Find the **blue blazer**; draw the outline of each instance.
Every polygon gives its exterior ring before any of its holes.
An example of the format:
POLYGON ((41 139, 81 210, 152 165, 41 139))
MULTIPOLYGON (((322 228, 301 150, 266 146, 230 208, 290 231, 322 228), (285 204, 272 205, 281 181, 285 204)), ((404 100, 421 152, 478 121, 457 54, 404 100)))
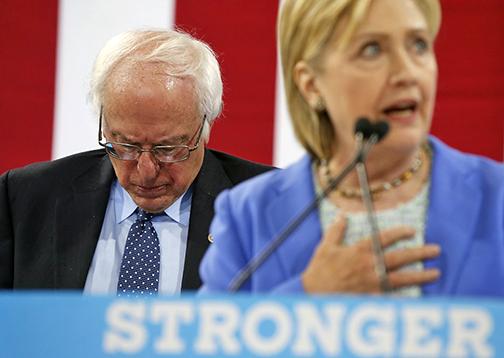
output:
MULTIPOLYGON (((434 137, 429 138, 433 151, 433 158, 425 239, 427 243, 438 243, 443 253, 437 258, 424 263, 426 267, 438 267, 441 271, 441 277, 436 282, 422 286, 423 295, 504 296, 504 165, 488 159, 463 153, 449 147, 434 137)), ((238 271, 289 224, 315 197, 310 157, 306 156, 286 169, 266 173, 222 193, 216 201, 216 212, 210 231, 214 241, 204 257, 200 270, 203 283, 202 291, 224 291, 238 271)), ((300 275, 307 265, 322 235, 318 211, 314 210, 298 228, 254 274, 242 289, 254 292, 303 292, 300 275)))

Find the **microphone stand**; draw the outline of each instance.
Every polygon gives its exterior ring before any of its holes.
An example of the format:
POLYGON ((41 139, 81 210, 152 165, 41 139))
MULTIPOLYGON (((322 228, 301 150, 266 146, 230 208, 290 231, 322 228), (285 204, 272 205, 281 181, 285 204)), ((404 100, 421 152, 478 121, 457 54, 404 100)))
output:
POLYGON ((373 250, 373 254, 375 259, 375 269, 379 279, 380 287, 383 292, 388 292, 391 290, 388 279, 383 250, 380 240, 380 234, 369 186, 367 170, 365 164, 365 160, 370 149, 374 144, 378 142, 379 138, 376 134, 372 134, 363 149, 361 160, 356 165, 356 169, 362 193, 363 202, 366 209, 368 222, 371 228, 371 238, 373 250))
POLYGON ((337 188, 341 182, 355 167, 364 157, 364 149, 366 154, 370 150, 371 146, 379 140, 379 137, 375 135, 376 138, 373 144, 363 146, 363 134, 357 131, 356 138, 358 147, 355 155, 351 162, 342 170, 340 174, 335 177, 330 179, 326 188, 319 194, 315 198, 312 202, 307 205, 303 211, 288 224, 286 228, 267 245, 258 255, 253 257, 234 277, 231 281, 228 287, 228 291, 233 292, 238 291, 241 287, 250 277, 271 255, 298 227, 329 193, 337 188))

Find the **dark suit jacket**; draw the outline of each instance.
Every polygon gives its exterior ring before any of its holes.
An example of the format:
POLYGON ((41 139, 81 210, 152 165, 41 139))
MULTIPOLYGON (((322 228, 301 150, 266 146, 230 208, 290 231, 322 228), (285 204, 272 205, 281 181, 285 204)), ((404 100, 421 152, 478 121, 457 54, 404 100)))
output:
MULTIPOLYGON (((100 233, 109 196, 111 184, 115 177, 110 161, 102 149, 81 153, 50 162, 39 163, 4 173, 0 178, 0 288, 29 289, 83 289, 100 233)), ((201 169, 193 184, 193 194, 182 286, 182 290, 197 289, 201 284, 198 269, 202 257, 208 246, 208 230, 214 213, 213 204, 216 196, 223 190, 271 168, 239 159, 223 153, 207 149, 201 169)))

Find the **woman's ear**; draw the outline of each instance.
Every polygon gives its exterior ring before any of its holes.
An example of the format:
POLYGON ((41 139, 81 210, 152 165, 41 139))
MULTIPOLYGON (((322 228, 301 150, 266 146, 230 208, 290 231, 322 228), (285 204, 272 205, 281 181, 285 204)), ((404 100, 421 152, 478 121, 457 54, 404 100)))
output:
POLYGON ((294 67, 293 74, 294 80, 300 92, 307 103, 315 110, 319 107, 321 102, 323 99, 317 85, 317 77, 315 72, 311 66, 304 61, 299 61, 294 67))

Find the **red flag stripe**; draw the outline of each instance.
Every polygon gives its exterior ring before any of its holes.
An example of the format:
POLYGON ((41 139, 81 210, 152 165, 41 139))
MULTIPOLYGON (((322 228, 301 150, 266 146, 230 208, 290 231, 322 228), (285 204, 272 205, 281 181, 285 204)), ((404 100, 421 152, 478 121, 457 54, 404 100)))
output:
POLYGON ((206 41, 215 51, 221 64, 224 84, 224 113, 216 123, 211 136, 210 147, 226 151, 249 159, 266 163, 272 163, 275 105, 276 61, 275 30, 277 2, 270 0, 248 1, 224 0, 215 1, 185 0, 176 2, 175 25, 206 41))
POLYGON ((53 0, 29 2, 14 0, 3 0, 0 9, 0 47, 1 51, 0 62, 0 143, 2 143, 2 154, 0 154, 0 174, 8 169, 27 164, 36 161, 49 160, 51 156, 51 150, 55 77, 58 0, 53 0))
POLYGON ((501 62, 504 57, 504 33, 503 29, 504 17, 504 2, 500 0, 487 0, 483 2, 475 0, 443 0, 443 24, 436 45, 439 68, 438 100, 434 117, 432 132, 456 148, 466 151, 484 155, 502 161, 504 157, 504 122, 501 111, 504 100, 504 67, 501 62))

